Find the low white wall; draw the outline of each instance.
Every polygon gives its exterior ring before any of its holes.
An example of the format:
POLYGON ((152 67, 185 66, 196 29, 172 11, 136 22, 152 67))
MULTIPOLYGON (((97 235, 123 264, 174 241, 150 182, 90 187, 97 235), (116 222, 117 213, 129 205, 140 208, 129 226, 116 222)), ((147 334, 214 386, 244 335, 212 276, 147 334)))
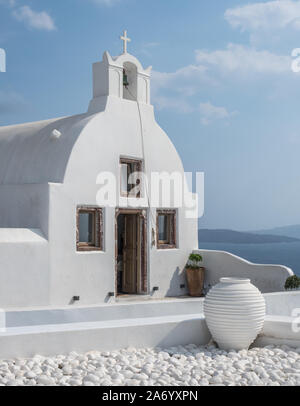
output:
POLYGON ((263 330, 253 345, 259 346, 274 345, 286 345, 297 348, 300 346, 300 325, 299 321, 300 311, 300 291, 288 292, 280 292, 264 294, 266 305, 266 310, 267 314, 264 325, 263 330))
POLYGON ((261 333, 257 338, 254 344, 255 346, 278 345, 287 345, 292 347, 299 348, 300 346, 300 333, 299 324, 295 318, 286 316, 272 316, 266 316, 263 329, 261 333))
POLYGON ((285 282, 289 276, 293 275, 293 271, 288 267, 280 265, 268 265, 254 264, 230 253, 222 251, 206 250, 200 250, 194 250, 195 253, 199 253, 203 258, 203 265, 206 269, 205 276, 205 286, 214 285, 218 283, 221 277, 243 277, 251 279, 251 283, 254 284, 262 293, 283 291, 285 282))
POLYGON ((210 339, 210 334, 207 328, 204 317, 195 315, 189 317, 185 315, 140 319, 120 320, 108 322, 88 323, 76 323, 69 325, 64 325, 29 327, 22 329, 11 329, 4 333, 0 333, 0 359, 6 359, 20 357, 32 357, 37 354, 47 356, 62 354, 67 354, 73 351, 79 352, 98 351, 111 351, 130 347, 141 348, 154 347, 167 348, 174 346, 191 344, 206 345, 210 339))
POLYGON ((102 304, 95 306, 78 306, 48 307, 50 306, 28 308, 24 309, 20 308, 12 309, 10 308, 6 310, 6 327, 11 328, 31 326, 53 325, 92 322, 100 322, 116 320, 133 319, 139 319, 143 320, 150 317, 162 317, 187 315, 188 316, 197 314, 199 317, 203 317, 203 298, 186 298, 182 299, 146 300, 126 302, 128 301, 106 304, 102 304))
POLYGON ((292 317, 292 313, 294 309, 300 309, 300 291, 288 291, 284 292, 269 293, 264 295, 265 300, 266 304, 266 311, 267 315, 271 315, 284 316, 292 317))
POLYGON ((175 299, 136 301, 112 304, 113 305, 83 306, 75 308, 66 306, 55 308, 46 307, 25 309, 14 309, 6 311, 6 331, 0 331, 0 359, 20 357, 30 357, 36 354, 49 355, 69 353, 73 351, 84 352, 97 350, 102 351, 108 351, 131 347, 141 348, 158 346, 162 348, 193 343, 197 345, 205 345, 210 341, 211 337, 207 327, 203 313, 203 298, 189 298, 187 299, 175 299))
MULTIPOLYGON (((37 234, 35 238, 41 241, 32 241, 33 237, 32 238, 28 230, 19 230, 20 235, 17 242, 3 242, 3 229, 1 233, 0 250, 0 307, 9 307, 26 306, 30 303, 41 305, 47 305, 49 302, 49 273, 48 250, 48 242, 37 234), (28 240, 19 241, 25 236, 28 240)), ((8 230, 8 241, 12 231, 8 230)))

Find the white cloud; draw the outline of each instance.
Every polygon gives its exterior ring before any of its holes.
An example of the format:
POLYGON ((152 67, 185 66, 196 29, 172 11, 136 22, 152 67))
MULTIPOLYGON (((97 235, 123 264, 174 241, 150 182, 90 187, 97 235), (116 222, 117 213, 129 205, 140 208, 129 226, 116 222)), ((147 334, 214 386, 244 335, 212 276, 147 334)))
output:
POLYGON ((205 72, 205 68, 200 66, 199 67, 194 65, 188 65, 188 66, 181 68, 174 72, 169 73, 163 72, 158 72, 154 71, 152 76, 153 76, 155 81, 159 83, 161 85, 165 85, 169 84, 169 82, 177 79, 180 77, 188 77, 200 74, 201 75, 205 72))
POLYGON ((224 107, 219 107, 215 106, 210 102, 209 101, 204 103, 200 103, 199 107, 199 111, 201 115, 201 120, 202 124, 207 125, 216 120, 225 119, 227 119, 234 116, 239 113, 235 112, 237 111, 231 112, 230 112, 224 107))
POLYGON ((152 100, 158 109, 171 109, 183 113, 189 113, 196 110, 195 109, 189 99, 192 96, 196 95, 206 84, 214 85, 215 81, 209 78, 206 73, 206 69, 204 66, 196 65, 189 65, 172 72, 161 72, 153 71, 151 85, 152 100))
MULTIPOLYGON (((265 82, 266 77, 273 75, 272 82, 274 76, 291 77, 291 60, 290 56, 278 55, 265 50, 259 51, 252 47, 236 44, 229 44, 225 49, 209 51, 205 50, 195 50, 196 63, 181 68, 173 72, 160 72, 154 71, 152 77, 152 98, 155 104, 158 109, 171 109, 183 113, 188 113, 198 111, 195 105, 197 105, 197 96, 203 98, 203 92, 207 92, 211 93, 212 89, 221 89, 230 83, 229 87, 234 85, 237 79, 244 81, 246 84, 250 78, 255 78, 255 84, 260 77, 265 82)), ((208 102, 200 104, 200 112, 202 115, 202 123, 207 124, 214 119, 227 118, 235 113, 229 113, 224 107, 217 107, 208 102)))
MULTIPOLYGON (((212 92, 209 88, 213 86, 215 90, 234 87, 237 80, 243 80, 247 87, 250 79, 255 79, 255 83, 266 84, 266 79, 271 77, 271 82, 278 79, 273 77, 291 78, 291 55, 278 54, 265 49, 260 50, 253 46, 229 43, 224 49, 211 50, 199 49, 195 51, 196 63, 180 68, 173 72, 153 72, 152 85, 154 102, 159 109, 171 109, 184 113, 200 111, 202 124, 208 124, 214 120, 227 119, 233 116, 238 112, 230 112, 224 107, 215 106, 210 102, 202 103, 197 107, 196 97, 200 94, 202 99, 205 92, 212 92)), ((262 3, 257 3, 226 10, 225 17, 233 27, 239 27, 244 30, 259 27, 277 26, 291 24, 297 27, 298 16, 300 19, 300 1, 295 2, 290 0, 278 0, 262 3)))
POLYGON ((197 65, 189 65, 179 69, 174 72, 162 72, 152 71, 152 83, 155 91, 157 89, 167 88, 171 88, 175 91, 180 91, 180 89, 185 88, 185 84, 189 83, 192 79, 194 82, 194 90, 197 83, 206 81, 208 79, 206 74, 207 68, 203 66, 197 65))
POLYGON ((196 59, 199 64, 206 66, 206 68, 213 67, 224 73, 237 73, 243 74, 247 73, 272 74, 280 74, 290 72, 291 60, 290 56, 278 55, 265 50, 259 51, 254 48, 236 44, 229 44, 226 49, 222 50, 209 51, 201 50, 196 50, 196 59))
POLYGON ((16 0, 0 0, 0 4, 2 4, 12 8, 13 7, 16 5, 16 0))
POLYGON ((121 0, 90 0, 94 3, 98 5, 112 6, 119 2, 121 0))
POLYGON ((157 42, 150 42, 142 44, 142 47, 141 52, 147 56, 150 57, 152 56, 152 53, 149 51, 159 46, 160 44, 157 42))
POLYGON ((142 45, 147 48, 151 48, 156 47, 160 45, 160 43, 156 42, 149 42, 142 45))
POLYGON ((206 102, 200 103, 198 107, 184 98, 180 97, 174 97, 157 95, 155 98, 155 105, 158 110, 172 110, 178 113, 185 114, 199 112, 201 117, 201 123, 204 125, 208 125, 215 121, 224 119, 228 119, 238 114, 238 111, 229 112, 225 107, 221 107, 215 106, 210 102, 206 102))
POLYGON ((284 0, 276 0, 274 1, 253 3, 238 7, 227 9, 225 13, 225 18, 233 28, 239 28, 243 31, 269 30, 280 29, 290 26, 296 29, 300 30, 300 1, 284 0))
MULTIPOLYGON (((190 97, 202 91, 204 86, 215 86, 224 82, 224 76, 234 75, 234 79, 238 78, 243 78, 259 74, 263 75, 270 74, 287 74, 291 73, 291 57, 289 56, 275 54, 268 51, 259 51, 254 48, 237 44, 229 44, 225 49, 212 51, 200 50, 195 50, 196 63, 181 68, 173 72, 161 72, 153 71, 152 76, 152 90, 155 101, 163 90, 167 90, 186 98, 190 97)), ((166 98, 162 98, 164 99, 160 103, 162 107, 165 104, 166 98)))
POLYGON ((187 101, 182 98, 171 97, 159 95, 156 95, 153 99, 156 107, 158 110, 162 110, 166 109, 169 110, 173 110, 179 113, 190 113, 194 111, 193 107, 187 101))
POLYGON ((13 15, 17 20, 25 23, 29 27, 34 29, 51 31, 56 29, 54 21, 48 13, 44 11, 40 12, 33 11, 29 6, 23 6, 18 8, 13 11, 13 15))

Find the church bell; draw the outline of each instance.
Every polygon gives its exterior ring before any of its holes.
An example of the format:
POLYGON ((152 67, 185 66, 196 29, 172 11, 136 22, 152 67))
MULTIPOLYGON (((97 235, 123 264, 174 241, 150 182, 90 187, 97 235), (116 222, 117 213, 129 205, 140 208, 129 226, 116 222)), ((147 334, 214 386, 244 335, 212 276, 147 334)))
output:
POLYGON ((125 69, 123 71, 123 86, 127 87, 129 84, 127 75, 125 69))

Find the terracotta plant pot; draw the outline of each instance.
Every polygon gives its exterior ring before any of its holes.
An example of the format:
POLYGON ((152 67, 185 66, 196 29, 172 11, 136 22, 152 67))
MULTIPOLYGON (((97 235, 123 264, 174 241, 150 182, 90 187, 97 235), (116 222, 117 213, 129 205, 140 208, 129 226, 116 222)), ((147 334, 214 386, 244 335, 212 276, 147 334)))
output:
POLYGON ((190 296, 197 297, 199 297, 203 295, 204 275, 205 269, 204 267, 200 267, 198 268, 186 268, 186 271, 188 286, 190 296))

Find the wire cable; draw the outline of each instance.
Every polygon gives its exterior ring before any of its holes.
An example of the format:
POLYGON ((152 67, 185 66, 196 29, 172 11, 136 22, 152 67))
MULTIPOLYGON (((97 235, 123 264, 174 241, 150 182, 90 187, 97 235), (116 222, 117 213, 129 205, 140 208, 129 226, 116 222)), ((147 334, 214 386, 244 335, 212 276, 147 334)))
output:
MULTIPOLYGON (((146 165, 145 152, 144 131, 143 121, 142 117, 141 108, 139 102, 129 89, 128 86, 124 86, 133 99, 134 100, 135 100, 137 105, 140 123, 141 135, 142 155, 144 164, 144 168, 145 174, 147 174, 146 165)), ((151 208, 149 192, 148 187, 148 181, 144 182, 145 186, 145 189, 148 205, 150 213, 150 220, 152 224, 152 245, 155 245, 155 231, 156 221, 153 215, 151 208)))

